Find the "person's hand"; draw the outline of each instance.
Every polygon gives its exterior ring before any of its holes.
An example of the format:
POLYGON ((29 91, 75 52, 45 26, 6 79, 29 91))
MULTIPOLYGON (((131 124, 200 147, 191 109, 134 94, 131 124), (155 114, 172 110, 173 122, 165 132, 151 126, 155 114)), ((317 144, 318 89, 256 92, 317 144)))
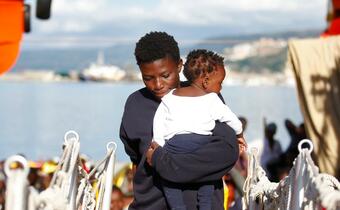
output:
POLYGON ((159 147, 159 144, 153 141, 152 141, 146 153, 146 160, 149 165, 152 166, 152 156, 157 147, 159 147))
POLYGON ((242 137, 238 137, 237 139, 239 147, 239 152, 240 154, 246 151, 248 146, 246 141, 243 136, 242 137))
POLYGON ((134 164, 132 166, 132 176, 134 177, 137 170, 137 166, 138 165, 134 164))

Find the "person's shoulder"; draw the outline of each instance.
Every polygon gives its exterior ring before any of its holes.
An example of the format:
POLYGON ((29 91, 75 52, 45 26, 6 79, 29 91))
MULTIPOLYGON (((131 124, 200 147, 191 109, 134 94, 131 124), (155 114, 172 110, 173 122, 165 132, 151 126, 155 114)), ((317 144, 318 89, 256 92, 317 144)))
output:
POLYGON ((213 103, 217 102, 219 103, 223 103, 223 102, 220 97, 219 94, 212 92, 205 95, 205 96, 209 98, 211 100, 215 102, 213 103))
POLYGON ((218 98, 219 97, 217 93, 213 92, 207 94, 205 95, 213 98, 218 98))
POLYGON ((145 101, 145 99, 154 99, 152 94, 148 91, 146 87, 137 90, 129 95, 126 101, 126 105, 138 103, 145 101))
POLYGON ((223 96, 222 97, 221 93, 210 93, 212 94, 214 98, 218 98, 221 102, 222 100, 222 103, 225 103, 223 96))
POLYGON ((172 90, 168 92, 170 93, 168 93, 162 97, 161 101, 164 102, 174 100, 175 97, 173 93, 175 90, 176 89, 172 89, 172 90))
POLYGON ((150 112, 150 111, 154 110, 154 105, 156 108, 156 102, 152 94, 146 88, 142 88, 130 94, 126 100, 124 108, 123 121, 127 121, 130 122, 135 120, 136 116, 140 116, 150 112), (140 111, 143 110, 143 112, 140 111))
POLYGON ((141 91, 145 88, 141 88, 141 89, 135 91, 128 96, 127 101, 135 100, 139 98, 140 96, 141 98, 141 91))

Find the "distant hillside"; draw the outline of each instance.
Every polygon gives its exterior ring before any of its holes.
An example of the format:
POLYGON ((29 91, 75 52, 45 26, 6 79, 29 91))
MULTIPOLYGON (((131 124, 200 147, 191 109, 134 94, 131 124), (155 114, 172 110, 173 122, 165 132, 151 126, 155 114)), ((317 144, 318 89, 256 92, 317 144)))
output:
POLYGON ((233 70, 237 70, 243 72, 255 72, 259 73, 264 71, 273 72, 280 72, 284 69, 287 58, 287 48, 282 49, 279 53, 262 57, 258 56, 256 56, 244 59, 239 61, 233 62, 228 62, 228 59, 226 64, 230 64, 231 69, 233 70))
POLYGON ((321 34, 321 30, 305 30, 303 31, 295 31, 281 32, 261 34, 249 34, 234 36, 226 36, 214 37, 208 38, 204 40, 196 45, 185 48, 183 51, 185 54, 192 49, 197 49, 199 48, 212 50, 219 53, 222 53, 224 48, 233 46, 240 43, 252 41, 257 40, 264 37, 268 38, 277 39, 282 39, 287 40, 291 38, 298 38, 317 37, 321 34))
MULTIPOLYGON (((110 46, 106 48, 90 48, 78 49, 74 48, 70 49, 45 49, 23 50, 15 66, 11 71, 36 70, 53 70, 59 72, 67 72, 71 70, 80 71, 87 67, 93 62, 95 62, 99 51, 103 51, 106 64, 116 65, 124 69, 138 69, 135 63, 134 56, 134 44, 120 44, 122 45, 110 46)), ((204 40, 201 43, 184 47, 180 45, 181 54, 184 58, 190 50, 201 48, 212 50, 221 54, 224 54, 226 48, 231 48, 237 45, 254 42, 263 38, 280 39, 287 40, 293 37, 299 38, 312 37, 316 37, 320 34, 320 30, 309 30, 305 31, 297 31, 277 33, 267 34, 253 34, 234 36, 227 36, 215 37, 204 40)), ((258 56, 248 57, 242 60, 230 61, 226 55, 226 63, 232 66, 233 70, 261 72, 262 70, 277 72, 282 71, 286 58, 286 47, 278 53, 265 56, 258 56)))
MULTIPOLYGON (((277 33, 267 34, 254 34, 235 36, 224 36, 211 38, 207 39, 200 43, 190 48, 186 48, 186 53, 192 49, 202 48, 212 50, 220 54, 225 54, 225 50, 236 46, 245 43, 252 43, 257 41, 261 39, 268 38, 274 40, 282 40, 287 41, 292 38, 307 38, 318 37, 322 31, 318 30, 307 30, 305 31, 293 31, 277 33)), ((287 47, 283 47, 280 51, 275 53, 264 56, 254 56, 239 60, 235 61, 230 60, 226 54, 226 64, 230 66, 233 70, 245 72, 257 72, 259 73, 265 71, 277 72, 281 72, 284 68, 287 57, 287 47)))
POLYGON ((278 32, 273 33, 269 33, 259 34, 260 33, 254 34, 247 34, 235 36, 227 36, 213 37, 205 40, 239 40, 240 42, 256 40, 265 37, 267 37, 275 39, 283 39, 287 40, 294 37, 297 38, 316 37, 318 37, 321 33, 321 31, 319 30, 313 29, 315 30, 290 31, 278 32))

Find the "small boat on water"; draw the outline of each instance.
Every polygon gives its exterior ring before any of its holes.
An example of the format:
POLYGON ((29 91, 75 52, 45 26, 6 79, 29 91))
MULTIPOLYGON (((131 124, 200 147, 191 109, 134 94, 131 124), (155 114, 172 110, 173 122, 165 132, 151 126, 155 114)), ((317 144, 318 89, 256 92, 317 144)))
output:
POLYGON ((81 72, 79 77, 81 80, 88 81, 119 81, 123 79, 126 75, 126 71, 117 66, 113 65, 106 65, 104 61, 104 56, 103 52, 99 52, 98 55, 97 60, 95 63, 91 63, 89 67, 85 69, 81 72))

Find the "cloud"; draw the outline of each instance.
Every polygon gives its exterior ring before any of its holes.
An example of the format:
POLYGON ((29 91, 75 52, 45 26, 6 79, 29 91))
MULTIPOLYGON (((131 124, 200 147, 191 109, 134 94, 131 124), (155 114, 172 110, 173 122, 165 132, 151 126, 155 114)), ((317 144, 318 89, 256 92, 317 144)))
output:
POLYGON ((216 25, 221 25, 231 23, 235 21, 238 22, 248 22, 266 20, 264 23, 271 19, 274 22, 278 22, 275 18, 280 18, 279 20, 292 18, 309 19, 316 17, 322 19, 325 17, 323 15, 326 11, 326 2, 323 0, 314 0, 312 4, 310 0, 259 0, 239 0, 235 1, 215 0, 188 0, 184 1, 180 0, 162 0, 155 14, 159 16, 158 18, 168 22, 176 22, 184 25, 188 24, 205 25, 211 24, 216 25), (276 15, 272 16, 274 14, 280 14, 281 16, 276 15))
POLYGON ((150 0, 146 1, 132 0, 128 1, 118 0, 100 0, 96 1, 90 0, 54 0, 52 6, 52 16, 50 20, 45 22, 33 22, 33 37, 37 34, 61 35, 79 35, 83 36, 92 35, 111 36, 119 34, 122 36, 135 36, 143 31, 163 29, 164 28, 176 28, 176 26, 182 30, 196 28, 208 28, 212 31, 201 31, 202 34, 214 33, 222 31, 223 27, 226 32, 258 32, 263 30, 270 31, 285 30, 291 28, 319 28, 325 26, 325 19, 327 3, 325 0, 240 0, 233 1, 219 0, 150 0))

